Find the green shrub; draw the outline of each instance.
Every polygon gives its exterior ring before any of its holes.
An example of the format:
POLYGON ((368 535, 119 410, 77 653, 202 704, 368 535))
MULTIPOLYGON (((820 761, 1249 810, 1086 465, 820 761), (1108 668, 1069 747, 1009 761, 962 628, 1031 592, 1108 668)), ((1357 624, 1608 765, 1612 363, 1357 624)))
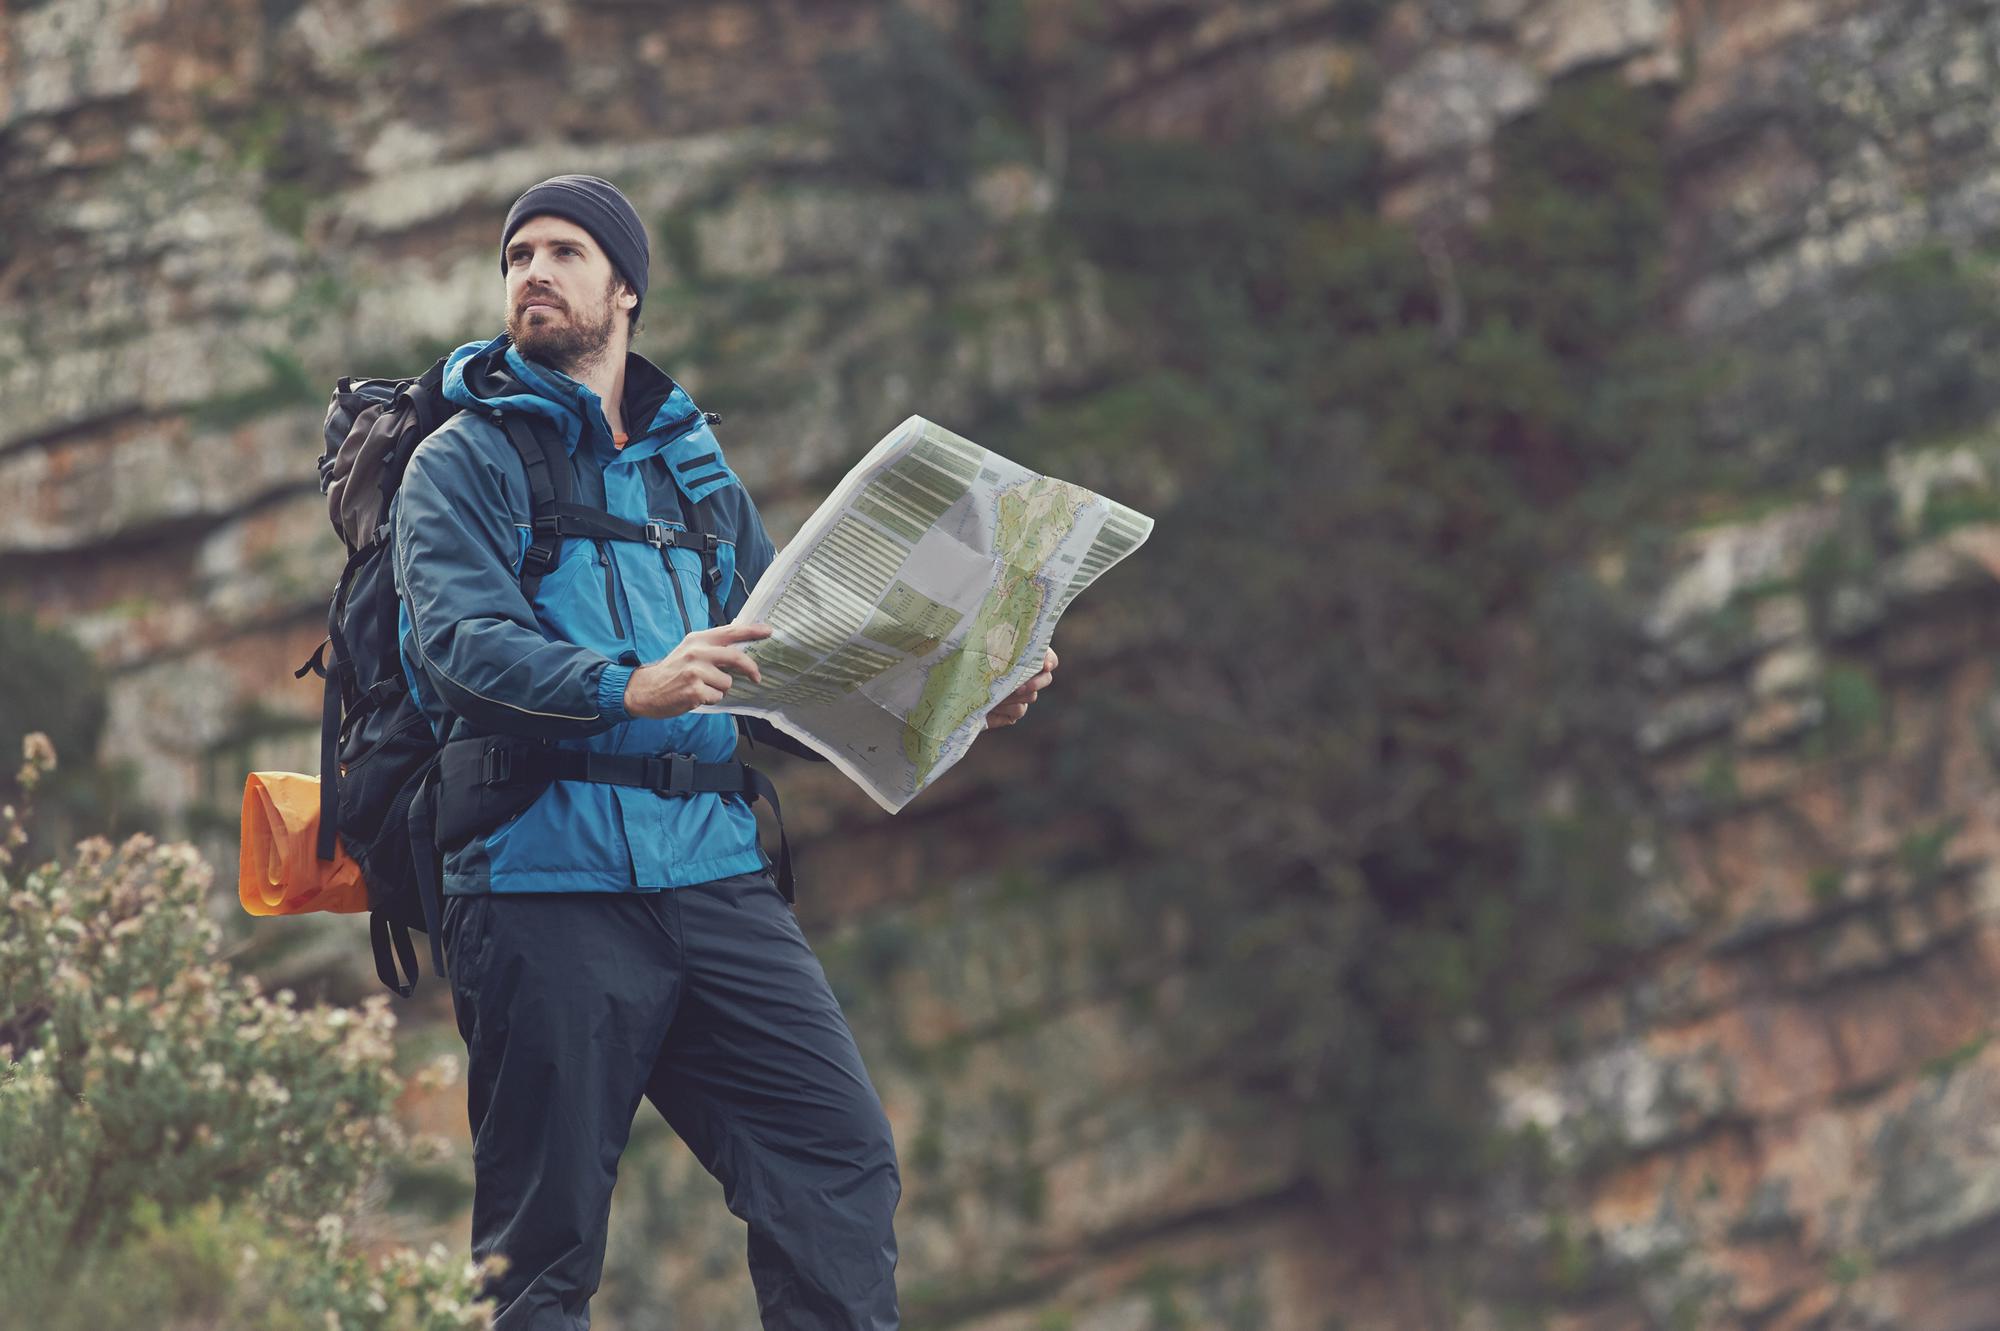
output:
POLYGON ((973 169, 979 127, 995 110, 985 86, 971 74, 949 41, 935 26, 898 3, 884 12, 880 46, 829 55, 820 68, 835 114, 834 132, 847 162, 872 177, 891 184, 916 188, 948 188, 963 185, 973 169))
POLYGON ((1196 942, 1198 999, 1214 1038, 1182 1047, 1243 1093, 1246 1126, 1302 1119, 1316 1166, 1331 1188, 1367 1175, 1428 1187, 1476 1180, 1495 1163, 1484 1087, 1492 1059, 1546 1012, 1560 988, 1607 965, 1632 936, 1636 843, 1656 844, 1635 732, 1638 597, 1604 586, 1582 561, 1630 541, 1642 566, 1678 482, 1702 470, 1690 428, 1705 369, 1656 329, 1664 221, 1661 98, 1603 76, 1570 81, 1504 136, 1491 224, 1443 257, 1379 214, 1380 172, 1362 125, 1346 143, 1305 143, 1273 130, 1213 152, 1113 140, 1078 142, 1059 223, 1117 285, 1120 325, 1136 331, 1135 370, 987 434, 1003 452, 1149 506, 1159 523, 1144 553, 1114 575, 1131 623, 1152 626, 1041 724, 1053 753, 1047 798, 1121 829, 1104 847, 1205 925, 1196 942))
POLYGON ((1822 468, 1877 466, 1888 447, 1979 425, 2000 409, 2000 319, 1993 254, 1979 248, 1932 241, 1873 266, 1831 277, 1827 291, 1814 299, 1790 301, 1732 334, 1733 388, 1717 397, 1710 430, 1718 436, 1759 441, 1746 469, 1747 481, 1772 486, 1808 484, 1822 468))
MULTIPOLYGON (((385 1164, 408 1147, 390 1110, 400 1085, 391 1068, 393 1018, 382 995, 359 1009, 297 1005, 289 990, 266 996, 254 977, 234 975, 218 955, 219 933, 204 907, 210 872, 191 848, 135 836, 121 845, 86 840, 70 860, 23 871, 12 860, 26 838, 12 805, 0 817, 0 892, 8 907, 0 923, 0 1149, 10 1181, 0 1199, 0 1302, 19 1323, 53 1331, 111 1326, 312 1327, 437 1331, 486 1325, 467 1262, 400 1252, 378 1265, 359 1257, 344 1235, 385 1164)), ((30 736, 19 784, 30 793, 54 759, 45 736, 30 736)))
MULTIPOLYGON (((1666 97, 1600 70, 1565 80, 1499 135, 1489 222, 1439 242, 1384 216, 1385 175, 1367 106, 1323 108, 1307 133, 1267 124, 1224 145, 1115 138, 1072 117, 1058 207, 1037 243, 1102 272, 1126 354, 1056 400, 996 402, 970 433, 1029 465, 1093 485, 1156 516, 1155 535, 1088 617, 1125 626, 1121 641, 1037 728, 1046 776, 1009 806, 1107 828, 1089 852, 1201 926, 1191 946, 1194 1023, 1175 1038, 1182 1056, 1241 1100, 1247 1132, 1297 1122, 1330 1189, 1370 1176, 1424 1188, 1477 1181, 1494 1163, 1486 1087, 1493 1060, 1549 1012, 1562 988, 1590 979, 1635 944, 1638 899, 1661 838, 1634 733, 1639 712, 1637 609, 1657 583, 1678 508, 1727 458, 1697 427, 1718 370, 1665 329, 1666 97), (1626 552, 1627 581, 1609 587, 1590 571, 1606 551, 1626 552)), ((848 161, 881 177, 959 187, 969 180, 982 116, 1042 124, 1055 68, 1084 68, 1090 54, 1035 49, 1011 4, 977 5, 956 37, 892 26, 885 70, 908 69, 909 85, 867 100, 851 82, 839 146, 848 161), (919 143, 866 125, 947 82, 949 115, 919 143)), ((1094 10, 1072 33, 1081 49, 1130 17, 1094 10)), ((1379 6, 1354 4, 1340 22, 1366 28, 1379 6)), ((1187 22, 1179 10, 1129 22, 1187 22)))
MULTIPOLYGON (((26 853, 39 854, 46 846, 67 845, 93 832, 114 835, 147 828, 155 815, 137 795, 132 771, 124 765, 100 765, 96 761, 108 714, 106 674, 89 652, 69 634, 26 613, 0 607, 0 753, 17 753, 29 732, 46 733, 55 749, 74 759, 42 782, 38 795, 40 813, 37 840, 26 853)), ((0 769, 0 804, 18 800, 22 792, 10 774, 0 769)))

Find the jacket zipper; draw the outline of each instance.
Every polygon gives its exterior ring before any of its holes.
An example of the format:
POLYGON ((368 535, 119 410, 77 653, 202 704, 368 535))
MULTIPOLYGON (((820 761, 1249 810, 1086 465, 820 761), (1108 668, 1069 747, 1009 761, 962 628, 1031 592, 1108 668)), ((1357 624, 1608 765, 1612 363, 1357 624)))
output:
POLYGON ((671 546, 662 545, 660 549, 684 629, 684 635, 694 631, 686 602, 676 569, 671 558, 671 546))
POLYGON ((688 433, 705 419, 705 413, 697 410, 689 415, 673 422, 666 428, 667 436, 661 443, 662 448, 678 440, 681 435, 688 433))
POLYGON ((625 632, 617 604, 613 565, 605 539, 597 539, 594 543, 597 549, 600 563, 604 569, 605 597, 613 633, 622 640, 625 632))

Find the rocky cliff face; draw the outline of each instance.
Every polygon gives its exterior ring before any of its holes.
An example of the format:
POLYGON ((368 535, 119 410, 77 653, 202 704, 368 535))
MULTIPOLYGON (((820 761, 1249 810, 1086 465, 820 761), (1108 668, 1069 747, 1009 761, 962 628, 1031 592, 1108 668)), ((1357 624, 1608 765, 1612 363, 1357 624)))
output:
MULTIPOLYGON (((315 645, 335 548, 311 475, 327 381, 343 372, 401 372, 497 325, 496 224, 519 188, 563 169, 617 178, 653 225, 656 270, 642 347, 725 416, 724 441, 782 539, 851 456, 911 409, 945 420, 1085 382, 1127 344, 1095 273, 1037 243, 1062 182, 1064 125, 1086 123, 1201 145, 1268 120, 1330 121, 1366 91, 1394 182, 1385 211, 1420 231, 1445 283, 1455 238, 1480 223, 1495 133, 1566 77, 1608 67, 1672 100, 1674 322, 1760 367, 1721 412, 1751 458, 1813 457, 1800 403, 1840 403, 1838 428, 1882 433, 1914 362, 1968 366, 1962 391, 1985 399, 1979 347, 1889 359, 1874 329, 1910 313, 1866 284, 1889 260, 1986 241, 2000 212, 2000 141, 1992 130, 2000 12, 1987 3, 1452 0, 1125 1, 1097 8, 1105 57, 1075 72, 1033 152, 981 170, 965 190, 978 225, 944 233, 923 187, 861 182, 830 155, 820 58, 874 37, 878 7, 843 3, 567 4, 54 0, 14 6, 0 23, 0 587, 80 635, 116 672, 108 749, 187 830, 227 826, 243 770, 314 767, 317 696, 288 673, 315 645)), ((894 828, 831 776, 794 773, 787 797, 822 887, 805 906, 893 1116, 907 1171, 903 1271, 912 1324, 997 1330, 1512 1326, 1538 1308, 1557 1326, 1970 1327, 1995 1324, 2000 1275, 1986 1251, 2000 1211, 2000 1058, 1988 1046, 2000 976, 1995 868, 2000 442, 1980 434, 1900 451, 1886 474, 1808 470, 1793 503, 1687 532, 1649 623, 1651 708, 1640 724, 1669 838, 1631 850, 1652 872, 1650 950, 1580 990, 1498 1083, 1506 1126, 1543 1137, 1548 1178, 1496 1177, 1488 1195, 1428 1215, 1418 1249, 1400 1212, 1312 1187, 1287 1124, 1232 1121, 1229 1088, 1190 1083, 1175 1034, 1200 1021, 1184 966, 1192 920, 1153 908, 1140 882, 1071 880, 1045 867, 1089 827, 1004 828, 985 797, 1029 772, 1032 750, 984 749, 894 828)), ((626 1327, 751 1325, 739 1240, 700 1171, 645 1124, 620 1189, 604 1312, 626 1327)), ((1026 59, 1061 61, 1076 7, 1021 4, 1026 59)), ((1078 606, 1074 685, 1106 630, 1078 606)), ((990 9, 932 0, 940 22, 981 22, 990 9)))

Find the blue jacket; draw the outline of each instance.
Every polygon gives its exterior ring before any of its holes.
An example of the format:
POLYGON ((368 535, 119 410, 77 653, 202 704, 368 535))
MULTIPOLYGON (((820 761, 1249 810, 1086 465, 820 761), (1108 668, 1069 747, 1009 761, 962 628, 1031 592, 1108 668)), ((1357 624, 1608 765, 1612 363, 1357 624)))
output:
MULTIPOLYGON (((701 411, 670 377, 636 353, 627 360, 624 416, 631 442, 616 450, 597 394, 568 376, 526 358, 504 337, 460 347, 446 359, 445 396, 463 408, 415 449, 393 507, 394 551, 403 671, 439 742, 473 735, 510 734, 550 739, 560 745, 632 754, 680 752, 714 763, 734 756, 738 730, 728 714, 689 714, 667 719, 632 718, 624 709, 623 692, 634 667, 666 656, 687 632, 710 626, 710 606, 695 551, 569 537, 530 605, 518 576, 531 537, 529 488, 519 456, 491 413, 534 413, 557 428, 569 451, 577 499, 636 522, 659 521, 684 530, 684 504, 708 498, 703 525, 719 538, 724 615, 732 617, 774 555, 772 542, 701 411)), ((561 780, 515 818, 445 856, 445 893, 651 891, 764 868, 753 812, 740 796, 708 793, 668 798, 641 788, 561 780)))

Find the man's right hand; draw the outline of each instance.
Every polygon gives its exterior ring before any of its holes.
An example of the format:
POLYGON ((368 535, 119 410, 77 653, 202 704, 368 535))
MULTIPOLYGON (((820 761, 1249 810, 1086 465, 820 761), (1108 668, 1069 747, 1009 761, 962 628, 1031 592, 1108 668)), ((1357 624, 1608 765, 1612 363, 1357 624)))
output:
POLYGON ((739 644, 769 637, 772 631, 767 624, 753 622, 727 625, 688 633, 671 653, 658 662, 636 668, 627 682, 624 701, 631 717, 662 718, 684 714, 699 706, 719 702, 728 692, 736 675, 761 683, 761 671, 739 644))

